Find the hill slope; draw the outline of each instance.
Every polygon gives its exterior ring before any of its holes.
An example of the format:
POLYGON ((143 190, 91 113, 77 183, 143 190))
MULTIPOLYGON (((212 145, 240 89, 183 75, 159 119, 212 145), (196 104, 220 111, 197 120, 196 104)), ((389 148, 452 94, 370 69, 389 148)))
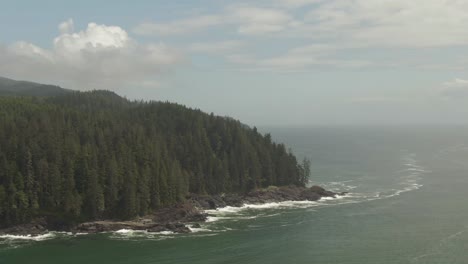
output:
POLYGON ((52 96, 61 95, 72 91, 65 89, 58 86, 41 84, 31 82, 23 81, 18 81, 2 77, 0 77, 0 95, 19 96, 52 96))
POLYGON ((272 142, 270 135, 263 135, 233 119, 211 115, 176 104, 157 102, 131 102, 111 92, 103 91, 74 92, 54 97, 39 99, 28 97, 0 97, 0 227, 28 221, 36 217, 46 216, 69 221, 110 218, 131 218, 183 200, 188 193, 204 194, 243 193, 256 188, 274 185, 304 185, 308 175, 308 164, 300 165, 293 154, 289 153, 283 145, 272 142))

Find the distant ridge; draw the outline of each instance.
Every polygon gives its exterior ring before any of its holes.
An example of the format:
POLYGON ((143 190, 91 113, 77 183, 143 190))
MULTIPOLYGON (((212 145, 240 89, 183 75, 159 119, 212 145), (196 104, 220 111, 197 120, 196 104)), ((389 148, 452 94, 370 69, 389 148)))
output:
POLYGON ((0 95, 7 96, 37 96, 44 97, 62 95, 71 92, 71 90, 65 89, 55 85, 50 85, 42 84, 26 81, 19 81, 3 77, 0 77, 0 95))

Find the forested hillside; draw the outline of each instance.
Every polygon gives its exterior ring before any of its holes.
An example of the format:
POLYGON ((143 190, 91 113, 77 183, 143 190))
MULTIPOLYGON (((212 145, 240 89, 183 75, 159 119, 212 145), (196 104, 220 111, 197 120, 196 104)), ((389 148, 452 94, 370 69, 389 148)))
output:
POLYGON ((246 192, 255 188, 273 185, 304 185, 308 176, 308 162, 300 165, 293 154, 286 150, 284 145, 274 143, 269 135, 263 135, 233 119, 211 115, 176 104, 159 102, 131 102, 111 92, 104 91, 70 92, 60 96, 44 98, 32 97, 0 97, 0 227, 28 221, 32 217, 49 216, 76 221, 107 218, 130 218, 148 213, 155 209, 182 201, 188 193, 207 194, 230 192, 246 192))
POLYGON ((60 95, 72 92, 71 90, 64 89, 58 86, 52 85, 41 84, 32 82, 24 81, 19 81, 6 78, 0 76, 0 95, 15 96, 42 96, 40 97, 60 95))

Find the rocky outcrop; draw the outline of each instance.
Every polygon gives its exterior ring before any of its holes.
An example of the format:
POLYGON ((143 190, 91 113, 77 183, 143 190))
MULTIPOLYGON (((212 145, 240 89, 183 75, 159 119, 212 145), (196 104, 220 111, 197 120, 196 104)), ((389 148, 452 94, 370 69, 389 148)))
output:
POLYGON ((147 217, 158 223, 162 223, 167 224, 165 223, 180 222, 204 222, 208 216, 203 212, 201 211, 190 202, 184 202, 171 207, 168 207, 157 210, 147 217))
POLYGON ((204 222, 208 218, 206 214, 199 210, 190 203, 185 202, 177 204, 171 207, 168 207, 157 210, 152 214, 144 217, 129 221, 96 221, 83 223, 73 228, 73 232, 95 233, 116 231, 122 229, 139 230, 151 232, 157 232, 170 231, 176 233, 189 233, 190 229, 184 223, 197 222, 204 222))
POLYGON ((39 219, 35 219, 29 223, 15 226, 3 229, 0 230, 0 235, 10 234, 15 235, 20 235, 24 236, 31 235, 31 236, 40 235, 45 233, 48 232, 47 226, 47 222, 45 218, 41 218, 39 219))
POLYGON ((0 234, 29 235, 39 235, 48 232, 48 227, 53 230, 69 231, 77 233, 91 233, 110 232, 124 229, 139 230, 150 232, 162 232, 169 231, 175 233, 187 233, 191 232, 186 224, 189 223, 194 227, 201 227, 197 222, 204 222, 208 215, 202 210, 214 209, 229 206, 240 207, 244 204, 259 204, 288 201, 316 201, 324 197, 333 197, 346 194, 345 192, 339 193, 328 191, 319 186, 306 187, 288 186, 276 187, 272 186, 267 188, 254 190, 243 195, 235 194, 205 195, 199 195, 193 194, 188 196, 185 202, 177 204, 173 206, 159 209, 147 216, 128 221, 119 221, 107 220, 87 222, 72 226, 68 226, 60 225, 61 230, 57 228, 58 224, 45 218, 37 219, 30 223, 0 230, 0 234))
POLYGON ((122 229, 137 230, 152 232, 158 232, 169 231, 175 233, 189 233, 190 229, 184 224, 179 222, 162 224, 163 223, 157 223, 150 220, 146 221, 138 221, 98 221, 82 223, 72 230, 72 232, 79 233, 79 232, 86 233, 96 233, 117 231, 122 229))
POLYGON ((196 207, 206 210, 220 208, 227 206, 239 207, 245 204, 260 204, 276 202, 293 201, 316 201, 324 197, 335 197, 338 195, 342 195, 346 194, 345 192, 341 193, 337 193, 325 190, 325 189, 319 186, 313 186, 309 188, 294 186, 288 186, 278 187, 272 186, 267 188, 254 190, 242 196, 235 194, 216 195, 212 196, 207 195, 203 196, 199 195, 192 195, 187 198, 196 207))
POLYGON ((237 194, 232 194, 210 195, 199 195, 193 194, 189 196, 188 195, 187 199, 195 208, 199 208, 205 210, 220 208, 228 206, 241 207, 245 202, 244 197, 237 194))

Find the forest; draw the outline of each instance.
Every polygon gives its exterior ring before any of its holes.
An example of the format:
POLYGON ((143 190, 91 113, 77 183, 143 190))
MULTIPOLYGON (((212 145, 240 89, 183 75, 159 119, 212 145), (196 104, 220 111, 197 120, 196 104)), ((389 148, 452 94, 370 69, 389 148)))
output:
POLYGON ((110 91, 93 91, 89 92, 69 92, 52 97, 0 96, 0 226, 8 226, 29 221, 36 217, 49 216, 76 222, 94 219, 128 219, 149 213, 153 210, 183 201, 189 193, 203 194, 242 193, 272 185, 306 185, 310 171, 307 159, 301 162, 283 145, 273 142, 269 134, 262 135, 257 130, 231 118, 209 114, 174 103, 151 101, 130 101, 110 91))

